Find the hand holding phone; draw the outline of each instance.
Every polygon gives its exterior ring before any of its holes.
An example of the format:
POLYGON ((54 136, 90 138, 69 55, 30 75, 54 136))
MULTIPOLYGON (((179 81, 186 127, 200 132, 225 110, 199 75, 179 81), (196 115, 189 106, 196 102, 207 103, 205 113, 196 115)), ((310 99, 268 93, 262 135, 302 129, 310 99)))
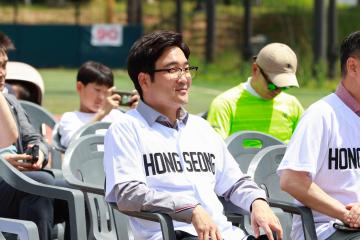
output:
POLYGON ((119 103, 120 106, 130 106, 132 104, 131 97, 134 95, 130 92, 118 91, 113 91, 112 94, 117 94, 121 96, 121 99, 119 103))

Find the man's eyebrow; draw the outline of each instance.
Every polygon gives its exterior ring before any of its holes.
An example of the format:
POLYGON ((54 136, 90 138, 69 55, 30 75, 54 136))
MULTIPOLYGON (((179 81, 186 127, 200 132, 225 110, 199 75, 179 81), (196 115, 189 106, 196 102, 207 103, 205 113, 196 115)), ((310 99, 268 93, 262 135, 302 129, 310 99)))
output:
MULTIPOLYGON (((175 65, 181 65, 179 62, 173 61, 171 62, 170 62, 164 65, 164 67, 169 67, 175 65)), ((189 62, 187 61, 183 64, 185 65, 189 65, 189 62)))

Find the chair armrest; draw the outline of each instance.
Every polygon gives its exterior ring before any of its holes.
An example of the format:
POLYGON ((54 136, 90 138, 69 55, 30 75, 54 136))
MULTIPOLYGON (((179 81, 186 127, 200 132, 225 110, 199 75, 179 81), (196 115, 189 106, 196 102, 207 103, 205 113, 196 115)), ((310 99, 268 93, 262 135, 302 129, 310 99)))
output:
POLYGON ((50 172, 55 178, 56 179, 64 179, 63 173, 61 169, 48 168, 44 168, 44 170, 50 172))
POLYGON ((101 195, 105 195, 105 193, 104 186, 100 186, 92 183, 85 183, 81 181, 75 177, 73 175, 68 169, 63 169, 63 175, 67 183, 76 189, 78 189, 82 191, 83 192, 87 192, 101 195))
POLYGON ((24 174, 19 171, 10 164, 4 159, 0 158, 0 175, 3 180, 12 187, 20 191, 39 196, 64 200, 68 203, 69 211, 71 230, 70 228, 71 239, 86 239, 85 214, 84 197, 83 193, 79 190, 72 189, 48 185, 40 183, 28 177, 24 174))
MULTIPOLYGON (((152 212, 145 212, 125 211, 121 211, 123 214, 134 217, 138 218, 155 222, 159 222, 161 227, 163 239, 166 240, 171 240, 176 239, 176 237, 173 224, 172 219, 168 214, 152 212)), ((120 211, 115 203, 109 203, 112 208, 117 210, 120 211)))
POLYGON ((5 232, 17 234, 19 236, 20 240, 39 240, 38 229, 35 223, 30 221, 20 220, 16 219, 0 218, 0 232, 5 232))
POLYGON ((61 153, 65 153, 66 149, 65 147, 53 142, 51 145, 55 150, 60 152, 61 153))
POLYGON ((244 216, 250 214, 249 212, 235 205, 231 202, 230 201, 226 201, 223 197, 219 197, 219 199, 222 204, 224 208, 224 214, 230 222, 235 223, 242 225, 244 224, 244 216))
POLYGON ((291 203, 272 199, 268 199, 269 205, 272 207, 281 208, 283 211, 300 215, 302 220, 302 225, 304 233, 304 236, 306 240, 313 240, 317 239, 317 238, 313 216, 311 209, 307 207, 301 206, 291 203))

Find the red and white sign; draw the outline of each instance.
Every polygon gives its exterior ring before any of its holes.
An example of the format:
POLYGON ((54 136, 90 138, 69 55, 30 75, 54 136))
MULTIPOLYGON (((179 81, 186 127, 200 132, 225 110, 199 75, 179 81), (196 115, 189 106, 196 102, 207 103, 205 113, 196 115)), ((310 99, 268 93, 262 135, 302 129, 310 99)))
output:
POLYGON ((122 25, 114 24, 97 24, 92 26, 91 33, 91 45, 96 46, 112 46, 117 47, 122 45, 123 43, 123 29, 122 25))

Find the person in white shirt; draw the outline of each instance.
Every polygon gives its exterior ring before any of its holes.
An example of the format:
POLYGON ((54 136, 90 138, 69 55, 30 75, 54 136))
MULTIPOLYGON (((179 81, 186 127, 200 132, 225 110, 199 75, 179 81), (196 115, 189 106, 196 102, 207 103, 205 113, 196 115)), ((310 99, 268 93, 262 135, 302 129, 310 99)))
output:
MULTIPOLYGON (((181 34, 168 31, 157 31, 140 38, 131 48, 128 59, 128 72, 141 99, 136 109, 129 110, 120 120, 111 125, 105 136, 104 147, 104 168, 106 175, 106 201, 116 202, 120 210, 141 211, 160 211, 169 214, 173 219, 177 239, 200 239, 226 240, 255 239, 227 221, 223 213, 223 207, 217 196, 221 196, 250 212, 254 232, 257 238, 261 227, 266 235, 260 239, 274 239, 272 231, 276 233, 278 239, 282 239, 282 230, 279 222, 267 203, 265 193, 248 176, 243 174, 238 165, 227 149, 221 137, 215 132, 207 121, 197 116, 187 113, 183 107, 188 101, 189 92, 197 67, 191 66, 188 60, 190 53, 188 46, 183 42, 181 34)), ((130 223, 136 239, 161 239, 161 230, 159 224, 130 217, 130 223)))
MULTIPOLYGON (((318 239, 360 239, 360 123, 359 119, 360 113, 360 31, 356 31, 345 38, 341 46, 341 65, 342 79, 335 93, 326 96, 309 107, 306 111, 297 127, 278 170, 281 175, 281 188, 290 194, 300 203, 312 209, 318 239), (338 223, 359 229, 354 233, 335 230, 338 223)), ((292 239, 303 239, 300 217, 294 216, 293 223, 292 239)))
MULTIPOLYGON (((119 103, 122 97, 118 94, 112 94, 115 89, 114 84, 114 79, 112 70, 106 66, 100 63, 92 61, 88 61, 83 64, 78 71, 77 78, 76 88, 80 101, 80 106, 78 111, 64 113, 60 120, 59 125, 60 142, 64 147, 68 147, 71 139, 78 129, 85 125, 85 124, 100 121, 112 122, 121 117, 122 113, 119 109, 119 103)), ((138 96, 135 92, 131 98, 131 106, 132 108, 136 107, 138 100, 138 96)))

